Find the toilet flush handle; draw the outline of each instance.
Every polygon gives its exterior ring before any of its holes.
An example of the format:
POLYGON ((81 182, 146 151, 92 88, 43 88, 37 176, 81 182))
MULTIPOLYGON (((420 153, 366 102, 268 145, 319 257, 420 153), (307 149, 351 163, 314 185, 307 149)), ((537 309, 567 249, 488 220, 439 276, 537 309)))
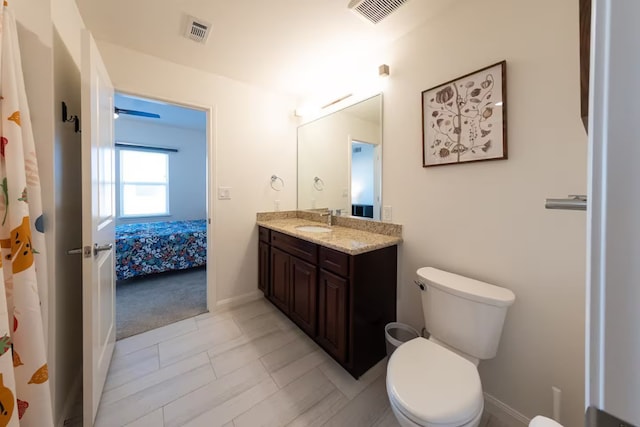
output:
POLYGON ((421 291, 425 291, 426 290, 425 285, 417 280, 414 280, 414 283, 419 287, 421 291))

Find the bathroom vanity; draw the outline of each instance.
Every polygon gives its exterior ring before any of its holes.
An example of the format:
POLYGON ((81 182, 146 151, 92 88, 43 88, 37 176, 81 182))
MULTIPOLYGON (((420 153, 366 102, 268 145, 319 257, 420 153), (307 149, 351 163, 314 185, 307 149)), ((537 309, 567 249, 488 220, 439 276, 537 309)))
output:
POLYGON ((259 289, 263 291, 266 298, 286 315, 352 375, 356 379, 386 355, 384 331, 385 324, 396 320, 397 245, 402 239, 397 236, 383 235, 341 226, 326 227, 331 231, 321 230, 321 224, 298 218, 290 218, 264 221, 259 220, 259 289), (305 225, 312 230, 320 230, 312 232, 305 231, 305 225))

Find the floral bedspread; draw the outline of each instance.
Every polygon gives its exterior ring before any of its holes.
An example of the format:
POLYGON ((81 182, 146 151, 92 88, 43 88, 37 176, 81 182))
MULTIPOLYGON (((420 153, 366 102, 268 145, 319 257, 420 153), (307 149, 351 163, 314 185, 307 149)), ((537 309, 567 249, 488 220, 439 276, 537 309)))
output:
POLYGON ((206 220, 201 220, 145 223, 116 225, 116 269, 117 279, 121 280, 154 273, 192 268, 206 264, 206 220))

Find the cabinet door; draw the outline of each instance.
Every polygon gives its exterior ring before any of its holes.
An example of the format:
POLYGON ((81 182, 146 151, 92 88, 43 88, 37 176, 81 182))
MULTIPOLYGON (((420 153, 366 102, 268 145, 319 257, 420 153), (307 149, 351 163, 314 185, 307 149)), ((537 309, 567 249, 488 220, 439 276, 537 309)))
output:
POLYGON ((290 273, 290 267, 291 257, 286 253, 272 247, 271 250, 271 288, 268 296, 271 301, 283 311, 288 314, 289 312, 289 305, 290 273))
POLYGON ((315 336, 316 332, 316 319, 317 313, 316 309, 317 299, 317 268, 313 265, 291 256, 291 282, 290 305, 290 316, 297 325, 311 336, 315 336))
POLYGON ((259 244, 259 258, 258 289, 262 291, 266 295, 268 295, 269 291, 270 265, 270 247, 267 243, 260 241, 259 244))
POLYGON ((333 355, 337 360, 343 363, 347 361, 347 346, 348 324, 347 314, 348 304, 348 295, 349 283, 347 279, 335 275, 321 269, 319 277, 318 332, 318 341, 326 351, 333 355))

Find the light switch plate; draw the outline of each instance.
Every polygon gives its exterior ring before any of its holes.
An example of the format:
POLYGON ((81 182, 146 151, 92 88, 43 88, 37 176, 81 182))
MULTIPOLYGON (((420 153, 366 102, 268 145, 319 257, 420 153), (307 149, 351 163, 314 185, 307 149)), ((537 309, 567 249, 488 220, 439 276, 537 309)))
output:
POLYGON ((388 221, 388 222, 392 221, 392 207, 390 206, 383 206, 382 218, 383 216, 383 221, 388 221))
POLYGON ((229 187, 218 187, 218 199, 221 200, 230 200, 231 198, 231 188, 229 187))

